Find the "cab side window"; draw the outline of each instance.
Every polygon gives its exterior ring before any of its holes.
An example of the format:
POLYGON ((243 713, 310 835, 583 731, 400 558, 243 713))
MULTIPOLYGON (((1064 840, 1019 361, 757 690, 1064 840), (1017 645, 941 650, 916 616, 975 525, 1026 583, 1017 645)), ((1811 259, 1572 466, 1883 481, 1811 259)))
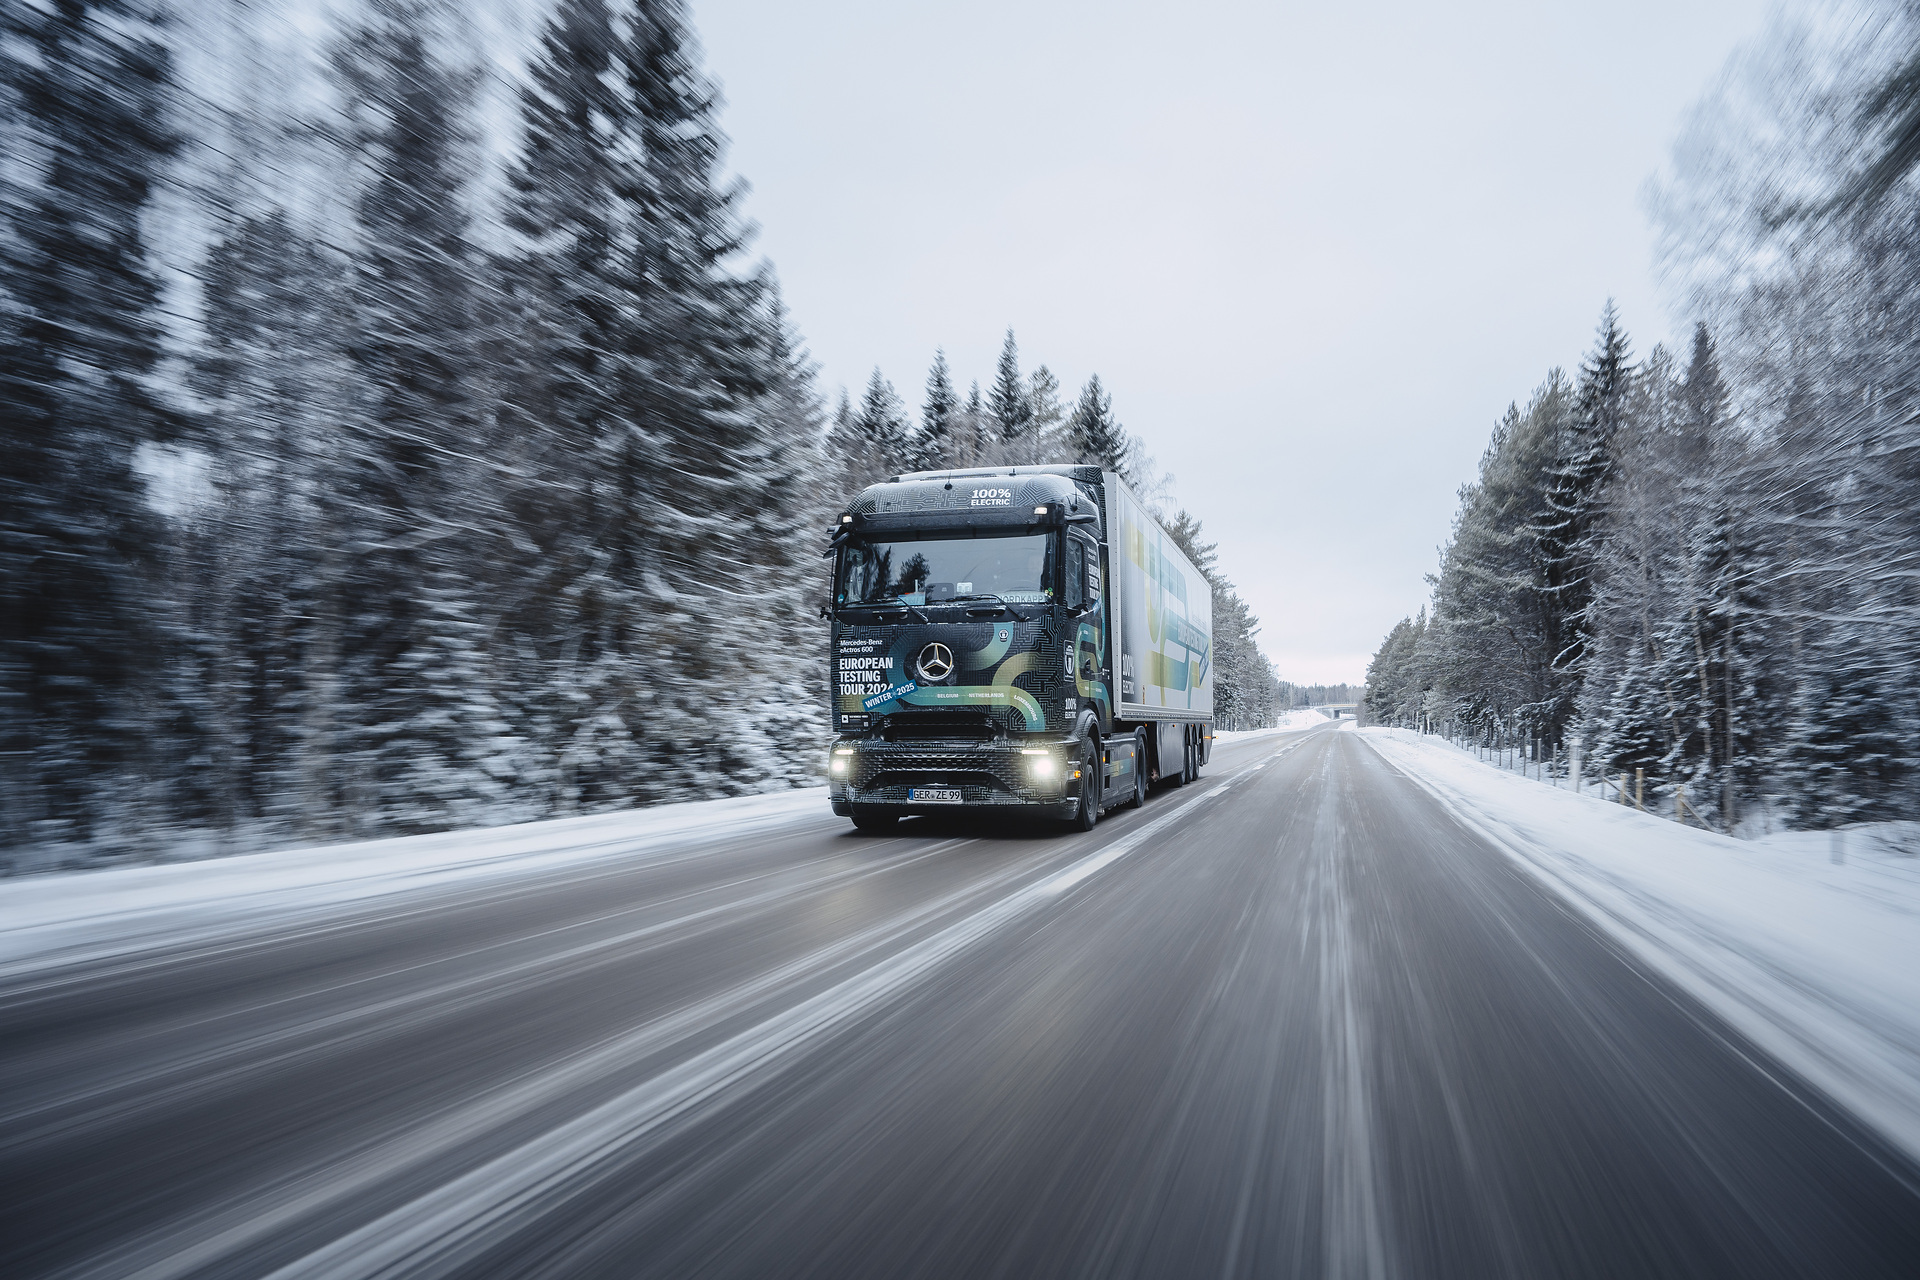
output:
POLYGON ((1085 571, 1086 561, 1084 544, 1078 538, 1069 538, 1067 542, 1065 572, 1065 603, 1070 610, 1077 613, 1085 607, 1085 571))

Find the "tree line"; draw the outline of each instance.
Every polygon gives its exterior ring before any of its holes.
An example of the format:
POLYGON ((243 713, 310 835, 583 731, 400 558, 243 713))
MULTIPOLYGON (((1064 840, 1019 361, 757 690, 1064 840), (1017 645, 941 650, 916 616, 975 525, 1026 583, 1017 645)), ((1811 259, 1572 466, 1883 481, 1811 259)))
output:
POLYGON ((235 103, 187 82, 180 57, 221 20, 243 27, 249 6, 168 12, 144 0, 0 1, 0 635, 0 844, 122 851, 166 825, 223 833, 243 844, 428 830, 798 784, 815 778, 826 739, 820 542, 836 495, 892 469, 1070 457, 1137 472, 1146 464, 1095 378, 1068 411, 1045 367, 1022 377, 1012 336, 989 394, 959 401, 941 356, 917 426, 878 374, 859 405, 830 411, 770 266, 750 264, 741 186, 726 174, 718 103, 681 0, 559 0, 508 100, 517 123, 504 157, 481 121, 491 81, 456 10, 435 0, 366 0, 324 49, 324 107, 276 89, 272 65, 224 69, 258 95, 235 103))
POLYGON ((1698 319, 1685 348, 1636 355, 1610 303, 1592 349, 1571 376, 1556 371, 1500 420, 1461 503, 1424 611, 1392 628, 1370 666, 1367 703, 1375 719, 1553 744, 1582 741, 1590 775, 1642 772, 1661 797, 1681 789, 1700 819, 1726 830, 1778 820, 1813 829, 1920 815, 1920 417, 1920 200, 1912 177, 1914 122, 1920 119, 1920 30, 1902 8, 1846 31, 1806 32, 1782 16, 1700 107, 1653 199, 1664 269, 1698 319))

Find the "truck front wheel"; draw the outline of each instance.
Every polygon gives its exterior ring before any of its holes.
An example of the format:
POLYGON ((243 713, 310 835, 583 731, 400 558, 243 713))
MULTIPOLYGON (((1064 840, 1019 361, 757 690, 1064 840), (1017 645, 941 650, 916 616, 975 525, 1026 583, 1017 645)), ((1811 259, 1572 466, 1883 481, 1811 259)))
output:
POLYGON ((1069 823, 1071 828, 1080 831, 1091 831, 1097 824, 1100 814, 1100 794, 1103 780, 1100 773, 1101 757, 1096 740, 1091 740, 1082 750, 1079 767, 1081 775, 1079 803, 1069 823))

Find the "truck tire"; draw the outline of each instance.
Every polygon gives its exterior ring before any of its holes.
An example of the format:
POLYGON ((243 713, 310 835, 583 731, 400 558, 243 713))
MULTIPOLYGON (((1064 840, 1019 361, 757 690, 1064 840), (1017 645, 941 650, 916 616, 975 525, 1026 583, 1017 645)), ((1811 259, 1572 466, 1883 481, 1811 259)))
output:
POLYGON ((1081 756, 1081 784, 1079 802, 1069 824, 1071 829, 1084 832, 1093 830, 1100 817, 1100 794, 1103 788, 1103 779, 1099 771, 1102 761, 1097 739, 1090 739, 1081 756))
POLYGON ((898 821, 898 815, 887 813, 868 813, 856 812, 851 820, 859 831, 871 833, 883 833, 893 831, 898 821))
POLYGON ((1147 797, 1148 786, 1146 774, 1147 744, 1144 730, 1136 730, 1134 735, 1135 747, 1133 762, 1133 794, 1128 804, 1128 808, 1137 809, 1142 808, 1147 797))
POLYGON ((1164 774, 1165 780, 1173 787, 1183 787, 1190 779, 1191 756, 1187 733, 1183 726, 1181 747, 1178 770, 1164 774))
POLYGON ((1201 777, 1202 759, 1204 752, 1204 742, 1196 731, 1187 753, 1191 762, 1188 771, 1188 779, 1195 782, 1201 777))

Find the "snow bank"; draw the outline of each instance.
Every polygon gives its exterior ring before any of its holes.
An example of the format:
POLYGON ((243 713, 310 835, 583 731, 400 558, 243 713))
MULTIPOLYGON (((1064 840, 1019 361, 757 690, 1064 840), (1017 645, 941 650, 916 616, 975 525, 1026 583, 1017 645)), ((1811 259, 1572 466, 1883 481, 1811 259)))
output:
POLYGON ((1330 718, 1318 710, 1297 710, 1281 716, 1274 726, 1258 730, 1217 732, 1214 736, 1217 743, 1233 742, 1282 733, 1297 731, 1328 722, 1330 718))
POLYGON ((492 828, 291 849, 204 861, 63 872, 0 881, 0 974, 14 974, 43 965, 121 953, 159 942, 171 945, 237 932, 293 915, 322 912, 374 896, 443 888, 460 881, 499 878, 657 851, 684 852, 687 839, 792 827, 809 816, 833 823, 824 786, 492 828))
POLYGON ((1748 843, 1497 770, 1441 739, 1370 727, 1361 731, 1369 744, 1638 955, 1685 988, 1775 1057, 1920 1157, 1920 860, 1900 853, 1913 845, 1912 834, 1895 830, 1849 833, 1843 863, 1834 863, 1826 833, 1787 833, 1748 843))

